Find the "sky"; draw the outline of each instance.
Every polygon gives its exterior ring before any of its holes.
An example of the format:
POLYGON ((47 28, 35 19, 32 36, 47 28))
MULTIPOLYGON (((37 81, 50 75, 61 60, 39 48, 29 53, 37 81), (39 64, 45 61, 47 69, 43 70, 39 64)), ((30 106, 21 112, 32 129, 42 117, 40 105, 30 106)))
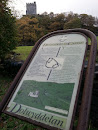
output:
POLYGON ((72 11, 73 13, 82 14, 86 14, 91 15, 95 17, 98 17, 98 0, 13 0, 13 2, 11 2, 10 6, 13 7, 14 7, 14 9, 18 12, 19 12, 20 15, 25 15, 26 13, 26 3, 33 3, 35 1, 37 5, 37 14, 41 14, 45 12, 47 12, 49 14, 50 12, 54 12, 54 14, 68 12, 72 11))

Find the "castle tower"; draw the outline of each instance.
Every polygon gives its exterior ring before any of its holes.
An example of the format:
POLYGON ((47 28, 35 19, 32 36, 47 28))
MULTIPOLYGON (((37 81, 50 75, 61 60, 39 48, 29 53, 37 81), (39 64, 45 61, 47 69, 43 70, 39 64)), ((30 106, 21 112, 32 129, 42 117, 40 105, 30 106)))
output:
POLYGON ((32 3, 26 3, 26 15, 36 15, 37 14, 36 9, 36 2, 32 3))

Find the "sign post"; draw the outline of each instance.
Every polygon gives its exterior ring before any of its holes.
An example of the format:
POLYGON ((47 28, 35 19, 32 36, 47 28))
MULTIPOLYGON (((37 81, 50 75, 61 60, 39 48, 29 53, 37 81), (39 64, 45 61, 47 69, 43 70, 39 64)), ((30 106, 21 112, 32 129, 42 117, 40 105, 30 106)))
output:
MULTIPOLYGON (((2 102, 0 107, 0 111, 5 113, 19 118, 41 126, 50 129, 56 129, 71 130, 73 126, 74 117, 78 98, 84 65, 87 50, 88 42, 88 35, 92 41, 91 51, 89 60, 88 71, 86 78, 84 89, 84 95, 82 103, 80 118, 78 128, 82 125, 81 121, 83 117, 81 116, 84 112, 85 115, 87 111, 83 110, 86 104, 88 109, 90 103, 92 90, 89 90, 90 92, 87 97, 89 86, 92 88, 94 68, 95 57, 96 51, 96 40, 94 35, 90 31, 82 29, 74 29, 76 30, 57 31, 49 34, 41 38, 36 44, 29 56, 17 75, 12 84, 8 92, 2 102), (85 103, 87 100, 89 96, 89 101, 85 103)), ((84 126, 81 130, 83 130, 84 126)))

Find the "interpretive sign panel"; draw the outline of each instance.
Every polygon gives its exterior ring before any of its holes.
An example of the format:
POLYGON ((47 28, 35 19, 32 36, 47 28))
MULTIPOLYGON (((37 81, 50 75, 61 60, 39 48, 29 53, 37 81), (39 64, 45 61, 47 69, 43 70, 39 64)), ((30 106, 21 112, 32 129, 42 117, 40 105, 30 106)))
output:
POLYGON ((79 33, 62 33, 60 34, 52 35, 47 38, 44 39, 37 50, 36 49, 36 53, 34 56, 17 87, 17 88, 9 102, 6 108, 6 112, 10 114, 18 115, 45 125, 60 129, 67 130, 70 128, 72 117, 74 109, 77 93, 79 85, 84 58, 87 44, 87 40, 85 36, 83 34, 79 33))

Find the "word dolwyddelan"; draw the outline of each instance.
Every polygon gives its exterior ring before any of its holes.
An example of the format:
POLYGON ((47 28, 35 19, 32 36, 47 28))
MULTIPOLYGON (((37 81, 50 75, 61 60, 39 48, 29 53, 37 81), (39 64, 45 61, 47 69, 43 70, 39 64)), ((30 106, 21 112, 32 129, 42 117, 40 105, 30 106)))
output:
POLYGON ((21 108, 23 107, 19 104, 15 104, 14 106, 10 111, 10 112, 21 115, 22 116, 29 118, 33 120, 36 120, 46 124, 50 124, 48 125, 53 126, 58 128, 62 128, 64 123, 64 121, 62 120, 55 119, 55 117, 53 116, 49 116, 49 113, 48 115, 46 114, 40 113, 42 112, 36 113, 34 112, 29 110, 26 108, 21 108))

